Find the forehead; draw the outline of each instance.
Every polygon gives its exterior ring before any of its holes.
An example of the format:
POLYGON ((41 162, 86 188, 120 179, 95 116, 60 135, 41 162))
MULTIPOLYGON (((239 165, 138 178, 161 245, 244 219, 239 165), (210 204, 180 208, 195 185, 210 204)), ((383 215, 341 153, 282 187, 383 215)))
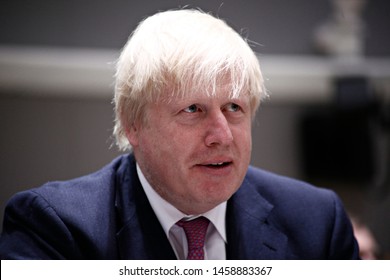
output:
POLYGON ((200 83, 178 84, 171 84, 164 87, 159 94, 158 101, 164 101, 169 103, 173 101, 180 101, 178 100, 186 101, 199 99, 206 100, 216 99, 231 100, 242 100, 249 99, 249 91, 243 88, 239 91, 227 80, 221 80, 214 84, 205 85, 200 83))

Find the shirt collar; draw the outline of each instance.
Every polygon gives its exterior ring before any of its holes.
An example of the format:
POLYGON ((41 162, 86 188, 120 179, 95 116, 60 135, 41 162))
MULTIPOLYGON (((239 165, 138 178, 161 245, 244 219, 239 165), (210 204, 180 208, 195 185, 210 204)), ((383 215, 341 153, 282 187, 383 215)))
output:
MULTIPOLYGON (((178 221, 182 219, 191 219, 197 217, 192 215, 187 215, 183 213, 161 197, 151 186, 145 177, 138 164, 137 165, 137 171, 141 184, 152 207, 155 213, 167 236, 169 237, 169 232, 172 226, 178 221)), ((227 203, 225 201, 209 211, 197 216, 204 216, 208 218, 212 223, 215 227, 225 242, 226 242, 226 230, 225 223, 226 211, 226 207, 227 203)))

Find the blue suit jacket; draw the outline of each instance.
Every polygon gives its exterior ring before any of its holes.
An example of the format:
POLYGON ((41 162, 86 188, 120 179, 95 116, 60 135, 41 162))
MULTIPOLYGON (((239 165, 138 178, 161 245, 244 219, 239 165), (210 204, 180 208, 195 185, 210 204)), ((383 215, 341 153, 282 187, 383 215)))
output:
MULTIPOLYGON (((132 155, 120 157, 96 173, 66 182, 51 182, 39 188, 16 194, 9 202, 5 211, 3 232, 0 241, 0 259, 175 259, 175 255, 158 220, 151 207, 136 174, 135 161, 132 155)), ((352 232, 351 225, 337 196, 332 191, 316 188, 301 182, 250 167, 241 188, 228 200, 226 221, 227 239, 226 251, 228 259, 358 259, 358 248, 352 232)))

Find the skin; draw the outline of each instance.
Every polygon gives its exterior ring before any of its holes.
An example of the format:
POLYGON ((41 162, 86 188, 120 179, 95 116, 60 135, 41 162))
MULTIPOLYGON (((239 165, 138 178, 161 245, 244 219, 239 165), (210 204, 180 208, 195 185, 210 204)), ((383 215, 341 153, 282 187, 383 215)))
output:
POLYGON ((250 161, 251 147, 251 113, 248 95, 242 94, 238 99, 231 99, 228 91, 221 86, 217 91, 215 96, 211 97, 201 92, 194 92, 185 97, 174 96, 164 100, 146 105, 146 121, 134 123, 127 131, 127 138, 132 146, 137 161, 147 180, 159 195, 185 214, 200 214, 208 211, 231 197, 241 185, 247 170, 250 161))

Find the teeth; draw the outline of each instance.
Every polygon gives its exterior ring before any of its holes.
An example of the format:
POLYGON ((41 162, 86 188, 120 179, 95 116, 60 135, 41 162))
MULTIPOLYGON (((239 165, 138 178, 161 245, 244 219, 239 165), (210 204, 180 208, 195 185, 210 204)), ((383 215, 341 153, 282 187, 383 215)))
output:
POLYGON ((224 164, 223 162, 219 163, 214 163, 210 165, 216 166, 220 166, 224 164))

